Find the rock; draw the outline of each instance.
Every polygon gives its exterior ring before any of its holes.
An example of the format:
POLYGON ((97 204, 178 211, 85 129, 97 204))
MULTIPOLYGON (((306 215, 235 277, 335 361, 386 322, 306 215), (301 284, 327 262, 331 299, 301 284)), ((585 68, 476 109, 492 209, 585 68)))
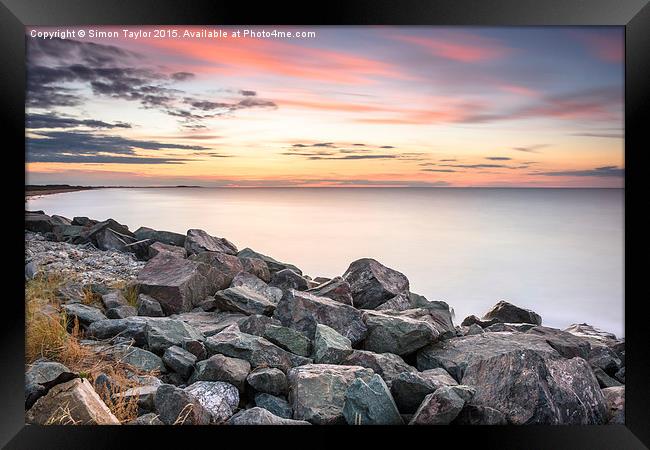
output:
POLYGON ((210 355, 221 354, 232 357, 247 360, 254 369, 261 366, 278 368, 285 372, 295 365, 290 357, 290 353, 276 346, 264 338, 240 332, 235 326, 231 326, 217 334, 208 338, 205 342, 206 347, 210 355))
POLYGON ((451 387, 443 386, 432 393, 427 395, 409 423, 411 425, 445 425, 449 424, 456 418, 463 408, 465 402, 451 387))
POLYGON ((163 317, 164 315, 162 308, 159 302, 153 298, 147 295, 143 294, 139 294, 137 298, 136 308, 137 306, 137 312, 139 316, 156 317, 163 317))
POLYGON ((339 364, 352 353, 351 341, 337 332, 332 328, 322 324, 317 324, 315 334, 313 346, 314 350, 313 358, 315 363, 320 364, 339 364))
POLYGON ((136 347, 124 344, 120 344, 113 347, 112 353, 115 358, 122 362, 130 365, 140 370, 147 372, 152 371, 156 371, 160 373, 165 373, 167 370, 161 358, 152 352, 136 347))
POLYGON ((191 375, 196 361, 196 356, 178 346, 171 346, 166 349, 163 356, 163 361, 167 367, 179 374, 186 379, 191 375))
POLYGON ((230 254, 221 252, 205 251, 190 256, 189 259, 195 261, 204 263, 209 265, 216 269, 218 276, 218 280, 216 284, 217 290, 221 290, 230 286, 234 277, 244 270, 243 266, 239 258, 230 254))
POLYGON ((197 398, 193 394, 175 386, 168 384, 164 384, 157 388, 154 398, 154 405, 159 418, 165 425, 206 425, 211 423, 212 414, 204 408, 197 398))
POLYGON ((623 367, 617 371, 615 375, 615 378, 622 383, 625 383, 625 367, 623 367))
POLYGON ((612 333, 606 332, 586 323, 580 324, 572 324, 563 331, 565 331, 580 337, 590 340, 590 343, 607 345, 616 342, 616 336, 612 333))
POLYGON ((465 332, 464 335, 472 335, 483 334, 484 332, 483 328, 479 325, 474 323, 475 324, 470 325, 465 332))
POLYGON ((249 315, 252 314, 261 314, 268 315, 272 314, 276 307, 275 303, 271 302, 268 298, 244 286, 237 286, 218 291, 214 295, 216 302, 217 308, 224 311, 230 311, 237 312, 249 315))
POLYGON ((36 263, 32 261, 30 261, 25 264, 25 281, 28 281, 34 279, 39 273, 39 269, 36 263))
POLYGON ((29 409, 37 400, 48 392, 50 388, 59 384, 69 381, 77 376, 61 363, 44 360, 33 362, 27 369, 25 375, 25 408, 29 409))
POLYGON ((422 371, 424 372, 403 372, 397 375, 393 380, 391 386, 391 393, 401 413, 414 413, 427 395, 444 386, 453 386, 458 384, 444 369, 438 368, 422 371))
POLYGON ((125 225, 120 224, 112 219, 97 223, 83 232, 82 239, 90 241, 97 248, 101 250, 107 250, 123 252, 142 253, 146 251, 146 247, 142 246, 134 245, 137 241, 133 234, 128 229, 125 225))
POLYGON ((199 229, 191 229, 188 230, 184 245, 187 253, 191 255, 207 251, 212 252, 219 252, 234 255, 238 254, 236 246, 224 238, 213 237, 204 231, 199 229))
POLYGON ((54 225, 52 232, 55 236, 57 241, 65 242, 69 242, 73 243, 78 244, 84 243, 85 240, 83 236, 85 231, 85 227, 81 226, 66 224, 59 225, 54 225))
POLYGON ((269 270, 268 265, 262 259, 256 258, 243 257, 239 257, 245 273, 249 273, 267 283, 271 280, 271 274, 269 270))
POLYGON ((55 218, 46 215, 42 211, 30 213, 26 211, 25 218, 25 230, 42 233, 51 232, 55 225, 65 224, 55 218))
POLYGON ((162 253, 149 261, 138 275, 137 281, 139 293, 147 294, 159 301, 166 315, 189 311, 207 297, 216 291, 219 275, 215 269, 209 265, 203 263, 177 258, 166 253, 162 253))
POLYGON ((310 293, 316 296, 329 298, 335 301, 352 306, 353 302, 351 288, 348 282, 341 277, 336 277, 317 286, 317 287, 309 289, 310 293))
POLYGON ((603 394, 607 405, 607 415, 609 424, 625 424, 625 386, 618 386, 616 387, 608 387, 601 390, 603 394))
POLYGON ((125 305, 128 305, 128 302, 120 290, 115 290, 103 295, 102 296, 102 302, 105 308, 108 309, 114 308, 125 305))
POLYGON ((81 283, 74 281, 70 281, 62 284, 56 291, 56 295, 59 300, 63 303, 71 304, 78 303, 84 303, 86 295, 84 287, 81 283))
POLYGON ((542 337, 525 333, 486 333, 481 335, 461 337, 433 344, 419 351, 417 358, 418 368, 422 370, 439 367, 445 368, 458 382, 477 388, 476 394, 472 400, 473 405, 491 407, 505 414, 509 422, 515 424, 598 424, 604 421, 604 402, 596 379, 585 360, 580 358, 564 359, 542 337))
POLYGON ((291 419, 293 416, 293 411, 290 405, 286 399, 266 393, 257 393, 254 398, 256 406, 263 408, 275 415, 282 418, 291 419))
POLYGON ((314 424, 341 424, 345 423, 343 411, 347 389, 355 379, 359 378, 369 381, 373 374, 372 370, 356 366, 346 366, 319 364, 311 364, 305 366, 297 367, 289 371, 288 378, 290 390, 289 395, 289 401, 294 411, 294 419, 306 420, 314 424))
POLYGON ((238 412, 228 422, 229 425, 310 425, 308 422, 299 420, 293 420, 279 417, 273 414, 269 411, 263 408, 255 407, 250 409, 238 412))
POLYGON ((609 375, 613 377, 622 366, 622 362, 614 350, 604 345, 593 345, 591 348, 587 357, 589 364, 594 368, 599 368, 609 375))
POLYGON ((476 389, 470 386, 464 385, 452 385, 448 387, 466 403, 470 402, 475 394, 476 393, 476 389))
POLYGON ((184 247, 180 246, 170 245, 159 242, 155 242, 148 247, 148 259, 151 259, 161 253, 168 253, 169 255, 177 257, 182 259, 186 257, 187 253, 184 247))
POLYGON ((83 378, 76 378, 70 381, 55 386, 44 396, 38 399, 26 414, 26 422, 32 424, 56 424, 60 425, 69 424, 100 425, 119 425, 120 423, 95 391, 89 381, 83 378))
POLYGON ((280 321, 274 318, 266 316, 260 315, 252 315, 242 320, 239 324, 239 329, 244 333, 259 336, 263 336, 267 326, 272 325, 280 326, 281 325, 280 321))
POLYGON ((329 326, 352 341, 353 345, 364 339, 367 332, 367 328, 361 317, 361 312, 353 307, 335 301, 328 298, 314 296, 308 293, 294 290, 290 290, 285 292, 277 306, 274 315, 283 325, 303 332, 310 338, 314 337, 316 326, 319 323, 329 326))
POLYGON ((85 329, 94 322, 107 319, 107 317, 97 308, 78 303, 74 303, 61 306, 68 319, 68 327, 71 328, 75 319, 76 319, 81 327, 85 329))
POLYGON ((409 290, 409 281, 403 274, 399 272, 384 266, 380 263, 373 259, 365 258, 353 262, 349 267, 342 278, 349 283, 352 293, 354 304, 356 308, 373 309, 377 307, 396 296, 409 290))
POLYGON ((605 372, 601 368, 597 367, 593 371, 599 384, 600 388, 607 388, 611 387, 622 386, 622 383, 616 379, 611 377, 605 372))
POLYGON ((249 373, 246 380, 249 385, 258 392, 267 393, 273 395, 282 395, 287 393, 287 379, 285 374, 281 370, 274 368, 258 368, 249 373))
POLYGON ((591 350, 591 346, 588 340, 579 337, 567 332, 543 326, 536 326, 525 332, 526 333, 543 337, 548 345, 555 349, 559 354, 569 359, 577 356, 587 360, 591 350))
POLYGON ((146 332, 147 340, 147 344, 150 350, 155 353, 162 353, 169 347, 173 345, 182 347, 183 343, 187 340, 195 340, 204 341, 205 337, 198 331, 181 320, 176 320, 169 318, 149 318, 147 322, 146 332))
POLYGON ((466 326, 477 325, 482 328, 486 328, 500 322, 496 319, 484 320, 479 319, 476 315, 470 315, 461 322, 461 326, 466 326))
POLYGON ((158 417, 155 413, 146 413, 127 423, 127 425, 165 425, 158 417))
POLYGON ((246 379, 251 370, 250 362, 244 360, 235 358, 231 358, 220 354, 216 354, 207 359, 197 363, 195 371, 190 380, 191 382, 198 381, 220 381, 229 383, 235 386, 240 392, 244 392, 246 379))
POLYGON ((277 304, 281 298, 283 294, 282 290, 276 287, 270 286, 262 280, 254 275, 244 272, 239 272, 233 279, 230 286, 233 287, 241 286, 246 287, 256 292, 265 297, 274 304, 277 304))
POLYGON ((277 261, 273 258, 254 251, 250 248, 246 248, 238 252, 237 256, 241 258, 254 258, 262 260, 266 263, 271 274, 285 269, 289 269, 301 275, 302 275, 302 271, 294 265, 277 261))
POLYGON ((383 380, 379 375, 375 374, 368 381, 358 378, 353 381, 348 388, 346 393, 343 414, 348 424, 353 425, 399 425, 403 424, 402 418, 388 388, 383 380))
POLYGON ((483 316, 483 320, 488 320, 495 319, 499 322, 504 323, 528 323, 536 325, 542 325, 542 318, 536 313, 530 310, 521 308, 505 301, 499 301, 495 306, 483 316))
POLYGON ((138 406, 142 410, 151 411, 155 409, 155 396, 158 389, 162 383, 159 379, 157 384, 153 384, 133 387, 122 392, 118 392, 114 394, 114 398, 122 400, 127 403, 136 401, 138 406))
POLYGON ((100 373, 93 381, 93 386, 96 392, 101 393, 102 391, 107 392, 111 394, 118 391, 119 387, 114 381, 111 377, 104 373, 100 373))
POLYGON ((96 321, 89 325, 87 329, 87 335, 92 338, 100 340, 104 340, 114 338, 118 336, 125 339, 133 339, 135 344, 141 347, 147 345, 146 322, 148 318, 140 317, 130 317, 123 319, 109 319, 96 321))
POLYGON ((465 405, 452 424, 463 425, 508 425, 506 415, 495 409, 485 406, 478 406, 466 403, 465 405))
POLYGON ((405 363, 403 359, 397 355, 389 353, 385 353, 379 354, 367 351, 358 350, 354 350, 352 354, 343 361, 343 364, 369 368, 381 376, 390 388, 394 379, 400 374, 404 372, 417 372, 417 369, 405 363))
POLYGON ((87 217, 82 216, 80 217, 73 217, 71 224, 86 227, 92 227, 92 226, 97 224, 99 222, 98 221, 90 219, 87 217))
POLYGON ((123 305, 116 307, 106 310, 106 317, 110 319, 121 319, 138 315, 138 312, 136 308, 130 305, 123 305))
POLYGON ((168 231, 160 231, 145 227, 139 227, 134 233, 135 238, 139 241, 145 240, 149 240, 152 242, 152 246, 156 244, 163 244, 167 246, 173 246, 179 248, 183 248, 185 243, 186 236, 182 234, 168 231))
POLYGON ((365 311, 362 317, 368 329, 368 333, 363 343, 365 349, 377 353, 393 353, 399 355, 408 355, 429 344, 433 343, 438 339, 439 333, 432 325, 427 322, 403 316, 391 315, 376 311, 365 311))
POLYGON ((197 359, 197 361, 201 361, 207 358, 207 350, 202 342, 198 340, 194 339, 185 339, 182 344, 182 348, 187 351, 194 355, 197 359))
POLYGON ((231 312, 220 312, 214 311, 210 312, 200 311, 194 311, 170 316, 171 319, 179 320, 184 322, 207 337, 217 334, 226 328, 232 325, 241 323, 247 316, 243 314, 231 312))
POLYGON ((198 381, 185 388, 185 391, 197 399, 202 406, 210 413, 212 423, 219 424, 224 422, 231 417, 236 408, 239 403, 239 392, 235 386, 224 382, 198 381))
POLYGON ((273 325, 267 325, 263 337, 274 344, 296 355, 307 357, 311 355, 311 340, 298 331, 286 327, 273 325))
POLYGON ((301 291, 306 291, 309 287, 307 280, 297 273, 289 269, 283 269, 273 274, 269 283, 269 285, 283 290, 294 289, 301 291))

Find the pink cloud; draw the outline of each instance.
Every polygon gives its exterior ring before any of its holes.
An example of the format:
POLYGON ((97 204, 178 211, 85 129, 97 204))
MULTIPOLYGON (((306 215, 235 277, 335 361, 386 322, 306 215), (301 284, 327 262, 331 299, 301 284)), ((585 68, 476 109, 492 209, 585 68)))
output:
POLYGON ((488 61, 501 59, 514 51, 511 48, 504 46, 496 40, 467 33, 454 33, 444 38, 431 38, 408 35, 400 35, 394 36, 395 39, 417 45, 423 47, 436 56, 455 61, 468 63, 488 61))
POLYGON ((599 33, 572 31, 571 35, 578 39, 587 49, 590 53, 599 59, 606 62, 617 63, 623 62, 624 58, 624 46, 622 34, 616 35, 599 33))

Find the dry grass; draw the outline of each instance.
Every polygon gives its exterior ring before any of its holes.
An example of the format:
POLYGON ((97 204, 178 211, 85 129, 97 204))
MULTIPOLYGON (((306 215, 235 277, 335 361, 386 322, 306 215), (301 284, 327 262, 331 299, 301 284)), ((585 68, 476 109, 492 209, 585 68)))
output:
POLYGON ((116 281, 110 285, 111 288, 120 290, 130 306, 137 307, 138 288, 133 282, 128 283, 124 281, 116 281))
POLYGON ((80 421, 78 421, 73 418, 68 404, 67 403, 58 407, 45 423, 45 425, 76 425, 80 423, 80 421))

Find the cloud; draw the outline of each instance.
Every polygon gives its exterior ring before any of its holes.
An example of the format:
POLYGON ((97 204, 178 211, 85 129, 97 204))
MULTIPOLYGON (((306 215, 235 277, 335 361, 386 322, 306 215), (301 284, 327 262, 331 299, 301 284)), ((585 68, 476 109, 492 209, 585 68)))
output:
POLYGON ((81 127, 103 129, 126 128, 131 128, 131 124, 122 122, 108 123, 103 121, 90 119, 78 119, 66 117, 55 116, 53 112, 49 114, 30 114, 26 116, 26 128, 31 129, 45 129, 68 128, 72 128, 81 127))
POLYGON ((240 90, 239 93, 244 96, 255 96, 257 95, 256 91, 248 90, 240 90))
POLYGON ((350 144, 345 144, 330 142, 318 142, 314 143, 295 143, 282 155, 304 157, 309 160, 363 160, 384 159, 407 160, 422 160, 426 154, 418 152, 389 152, 385 151, 395 149, 393 145, 384 145, 378 146, 360 143, 350 144), (349 145, 356 148, 345 148, 349 145))
POLYGON ((513 150, 522 152, 533 153, 539 153, 538 150, 540 149, 548 146, 548 144, 536 144, 538 145, 523 146, 517 147, 513 147, 513 150))
POLYGON ((440 166, 444 167, 465 168, 471 169, 494 168, 507 168, 511 167, 506 165, 500 164, 441 164, 440 166))
POLYGON ((456 170, 450 169, 436 169, 424 168, 426 169, 421 169, 421 171, 428 172, 443 172, 447 173, 456 172, 456 170))
POLYGON ((498 40, 468 33, 453 32, 445 36, 435 37, 424 37, 412 35, 400 35, 394 36, 397 40, 417 45, 437 57, 463 63, 473 63, 499 60, 511 54, 514 50, 504 45, 498 40))
POLYGON ((604 166, 592 169, 580 170, 557 171, 545 172, 537 172, 531 174, 533 175, 556 176, 585 177, 624 177, 624 168, 620 168, 617 166, 604 166))
POLYGON ((485 157, 485 159, 495 161, 508 161, 513 159, 509 157, 491 156, 489 157, 485 157))
POLYGON ((623 133, 593 133, 585 132, 583 133, 574 133, 570 135, 574 136, 589 137, 602 138, 606 138, 621 139, 625 138, 623 133))
POLYGON ((138 157, 111 155, 92 155, 82 154, 74 155, 53 154, 49 155, 38 155, 36 159, 30 158, 29 162, 65 163, 96 164, 136 164, 140 165, 145 164, 181 164, 191 160, 183 158, 138 157))
POLYGON ((610 30, 606 33, 601 30, 593 31, 589 30, 577 30, 573 29, 568 31, 570 35, 579 41, 586 48, 589 53, 604 62, 621 64, 624 60, 624 44, 623 33, 619 30, 610 30))
POLYGON ((458 160, 454 158, 452 159, 441 159, 438 161, 443 162, 454 162, 458 160))

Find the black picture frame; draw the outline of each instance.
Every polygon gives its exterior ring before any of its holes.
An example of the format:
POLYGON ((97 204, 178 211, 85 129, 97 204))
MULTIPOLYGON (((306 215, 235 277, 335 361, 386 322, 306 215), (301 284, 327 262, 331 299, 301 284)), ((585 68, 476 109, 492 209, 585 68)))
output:
POLYGON ((644 153, 648 151, 643 140, 650 100, 650 7, 647 0, 355 0, 320 3, 259 3, 207 0, 0 0, 0 41, 2 45, 0 112, 6 129, 2 143, 8 160, 4 168, 13 178, 5 196, 5 208, 12 216, 12 230, 6 232, 5 241, 16 245, 17 249, 7 249, 3 303, 4 320, 0 329, 2 348, 0 398, 0 443, 7 448, 105 448, 134 444, 136 436, 148 448, 197 445, 200 439, 211 445, 223 445, 227 436, 234 444, 248 447, 278 442, 282 446, 327 445, 350 445, 350 437, 383 440, 392 436, 400 445, 441 445, 445 441, 486 448, 623 449, 649 448, 650 444, 650 405, 648 337, 644 328, 647 294, 635 296, 635 288, 641 281, 646 234, 641 231, 644 221, 634 219, 644 208, 644 153), (20 148, 24 148, 25 42, 24 27, 30 25, 88 25, 93 24, 218 24, 389 25, 447 25, 518 26, 607 25, 625 27, 625 59, 625 238, 626 419, 626 425, 583 426, 415 427, 390 428, 384 427, 269 427, 252 429, 245 427, 44 427, 24 425, 24 304, 20 299, 24 292, 21 257, 20 218, 23 214, 24 171, 19 170, 20 148))

